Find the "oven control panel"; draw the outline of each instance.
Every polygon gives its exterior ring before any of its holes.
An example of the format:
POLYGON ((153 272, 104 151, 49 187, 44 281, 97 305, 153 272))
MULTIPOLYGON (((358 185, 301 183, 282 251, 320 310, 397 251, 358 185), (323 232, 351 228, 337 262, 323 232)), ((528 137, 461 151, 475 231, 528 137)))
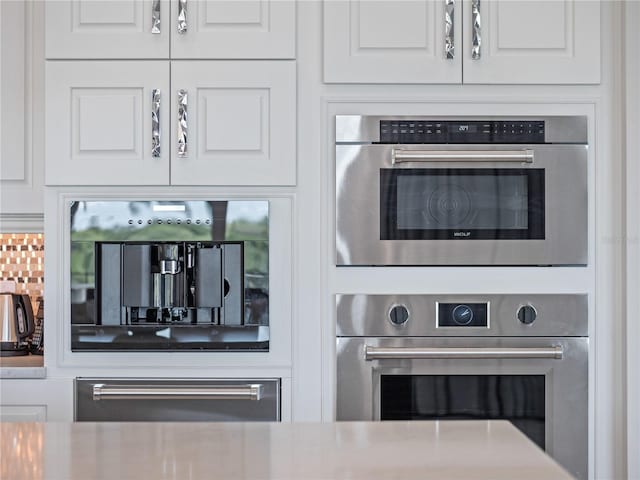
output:
POLYGON ((545 122, 528 120, 490 121, 442 121, 380 120, 380 143, 401 144, 441 144, 445 143, 466 144, 489 143, 496 144, 545 144, 545 122))
POLYGON ((489 327, 489 309, 487 303, 437 303, 437 327, 489 327))

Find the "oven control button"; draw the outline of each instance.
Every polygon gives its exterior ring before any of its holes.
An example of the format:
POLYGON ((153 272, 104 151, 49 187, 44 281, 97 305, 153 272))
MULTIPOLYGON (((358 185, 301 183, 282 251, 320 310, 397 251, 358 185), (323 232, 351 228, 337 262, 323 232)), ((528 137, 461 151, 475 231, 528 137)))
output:
POLYGON ((390 309, 389 314, 389 320, 395 325, 403 325, 408 321, 409 317, 409 312, 407 308, 403 305, 395 305, 390 309))
POLYGON ((473 310, 467 305, 462 304, 455 307, 452 312, 452 317, 454 322, 459 325, 468 325, 473 319, 473 310))
POLYGON ((537 311, 533 306, 529 305, 524 305, 519 308, 517 312, 517 317, 520 322, 527 325, 532 324, 536 319, 537 315, 537 311))

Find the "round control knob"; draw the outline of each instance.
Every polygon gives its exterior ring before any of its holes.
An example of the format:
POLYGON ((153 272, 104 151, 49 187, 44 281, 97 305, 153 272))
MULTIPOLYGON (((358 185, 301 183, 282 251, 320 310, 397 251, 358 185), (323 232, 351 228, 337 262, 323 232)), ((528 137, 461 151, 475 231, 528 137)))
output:
POLYGON ((455 307, 452 312, 452 317, 454 322, 459 325, 468 325, 472 321, 473 317, 473 310, 467 305, 462 304, 455 307))
POLYGON ((395 325, 403 325, 408 321, 409 317, 409 312, 407 308, 403 305, 395 305, 390 309, 389 314, 389 320, 395 325))
POLYGON ((533 306, 529 305, 524 305, 519 308, 517 312, 517 317, 520 322, 527 325, 532 324, 536 320, 537 316, 537 311, 533 306))

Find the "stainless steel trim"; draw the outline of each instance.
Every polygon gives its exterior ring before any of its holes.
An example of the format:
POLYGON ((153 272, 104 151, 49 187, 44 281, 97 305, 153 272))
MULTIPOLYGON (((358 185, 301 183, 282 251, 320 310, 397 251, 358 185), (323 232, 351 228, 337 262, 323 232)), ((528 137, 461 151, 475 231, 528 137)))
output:
POLYGON ((94 384, 93 389, 93 401, 105 400, 156 399, 199 399, 222 400, 245 400, 258 401, 262 398, 262 384, 239 385, 203 386, 193 387, 162 386, 150 385, 124 385, 94 384))
POLYGON ((369 361, 374 360, 397 359, 563 359, 563 350, 561 346, 533 348, 441 348, 381 347, 376 347, 365 345, 365 360, 369 361))
POLYGON ((471 56, 473 60, 479 60, 481 57, 481 46, 482 42, 481 35, 481 23, 480 4, 480 0, 472 0, 472 51, 471 56))
POLYGON ((188 148, 187 144, 188 138, 187 111, 188 107, 188 91, 180 88, 177 92, 178 100, 178 128, 177 141, 178 145, 177 152, 178 157, 185 158, 188 154, 188 148))
POLYGON ((160 135, 160 113, 161 89, 152 89, 152 107, 151 111, 152 127, 152 149, 151 151, 152 157, 157 158, 161 156, 160 135))
POLYGON ((458 150, 410 150, 393 148, 391 151, 391 163, 394 164, 412 162, 466 162, 470 161, 479 162, 504 162, 533 163, 534 159, 534 151, 530 149, 518 150, 482 151, 466 150, 462 151, 458 150))
POLYGON ((152 7, 152 23, 151 34, 160 34, 161 32, 160 25, 161 27, 161 10, 160 6, 161 2, 160 0, 153 0, 152 7))
POLYGON ((177 26, 177 30, 178 34, 183 34, 187 33, 187 0, 178 0, 178 7, 177 26))
POLYGON ((454 26, 455 4, 455 0, 445 0, 445 51, 446 59, 450 60, 454 59, 455 54, 454 35, 454 26))

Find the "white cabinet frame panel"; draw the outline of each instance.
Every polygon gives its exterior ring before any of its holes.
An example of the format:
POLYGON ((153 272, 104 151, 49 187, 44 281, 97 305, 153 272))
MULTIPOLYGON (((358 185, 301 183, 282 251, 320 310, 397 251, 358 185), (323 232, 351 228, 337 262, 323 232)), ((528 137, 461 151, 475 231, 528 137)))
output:
POLYGON ((296 70, 294 61, 221 61, 203 62, 173 61, 171 70, 172 100, 172 145, 171 184, 176 185, 294 185, 296 180, 296 70), (187 92, 187 150, 184 156, 178 155, 178 90, 187 92))
POLYGON ((169 184, 169 61, 120 62, 88 62, 48 62, 46 69, 46 158, 45 180, 48 185, 148 185, 169 184), (155 88, 161 92, 160 112, 160 157, 152 157, 152 92, 155 88))
POLYGON ((46 5, 46 57, 50 59, 86 59, 169 58, 169 33, 172 23, 169 17, 170 12, 168 0, 47 0, 46 5), (160 25, 154 24, 154 17, 157 18, 156 6, 159 6, 160 25), (159 29, 159 33, 152 32, 159 29))
POLYGON ((296 23, 296 0, 182 0, 186 10, 186 31, 179 33, 177 27, 180 4, 179 0, 173 0, 171 4, 171 58, 194 59, 279 59, 295 59, 296 23))
POLYGON ((442 0, 324 0, 324 82, 329 83, 462 83, 462 0, 456 0, 452 3, 442 0), (448 2, 453 9, 453 58, 447 58, 445 47, 446 29, 446 11, 448 2))
POLYGON ((472 0, 465 0, 463 45, 464 65, 463 83, 516 84, 587 84, 600 82, 600 2, 591 0, 480 0, 480 58, 472 59, 472 49, 474 32, 472 0))

